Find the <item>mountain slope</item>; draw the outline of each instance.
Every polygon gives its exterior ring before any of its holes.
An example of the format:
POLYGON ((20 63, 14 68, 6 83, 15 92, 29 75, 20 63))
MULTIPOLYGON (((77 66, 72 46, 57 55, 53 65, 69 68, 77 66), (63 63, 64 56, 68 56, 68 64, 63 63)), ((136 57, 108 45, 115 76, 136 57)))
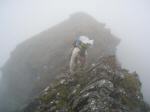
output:
POLYGON ((28 102, 30 98, 37 94, 42 90, 58 75, 60 75, 61 71, 66 69, 68 65, 70 52, 71 52, 73 40, 80 35, 85 35, 90 38, 96 40, 94 45, 89 52, 89 63, 93 63, 102 56, 109 55, 114 55, 116 51, 116 48, 120 40, 111 33, 110 29, 106 28, 104 24, 100 23, 96 20, 87 14, 83 13, 76 13, 72 15, 66 20, 61 23, 54 26, 29 39, 17 46, 15 50, 11 54, 10 58, 2 68, 3 76, 3 82, 6 86, 1 102, 0 111, 8 112, 11 110, 15 110, 16 107, 21 107, 19 106, 28 102))
POLYGON ((21 112, 149 112, 148 108, 143 100, 143 97, 141 91, 141 83, 139 80, 138 75, 134 72, 135 73, 130 73, 126 70, 121 68, 121 67, 118 63, 115 56, 107 56, 109 57, 104 57, 99 60, 98 64, 97 64, 90 69, 83 71, 79 71, 72 75, 70 74, 65 73, 60 77, 50 84, 50 86, 46 87, 44 91, 28 104, 21 112))

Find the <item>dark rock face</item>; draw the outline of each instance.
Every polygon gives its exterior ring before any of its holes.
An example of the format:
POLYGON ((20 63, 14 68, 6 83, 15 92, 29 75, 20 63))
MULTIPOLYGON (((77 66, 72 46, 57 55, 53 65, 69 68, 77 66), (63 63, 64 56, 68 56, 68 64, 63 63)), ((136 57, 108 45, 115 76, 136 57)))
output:
POLYGON ((98 65, 91 67, 94 68, 89 71, 90 70, 80 71, 76 72, 75 74, 71 75, 67 73, 58 78, 49 86, 38 96, 27 105, 22 111, 23 112, 148 112, 148 108, 147 108, 145 103, 144 103, 142 94, 141 93, 141 84, 139 80, 138 75, 135 73, 130 73, 126 70, 121 68, 118 64, 116 60, 115 56, 107 56, 109 57, 105 57, 101 58, 98 65))
POLYGON ((69 54, 71 53, 71 49, 73 41, 77 36, 81 35, 85 35, 95 40, 95 43, 93 47, 89 52, 89 63, 93 62, 99 59, 100 56, 111 55, 115 54, 116 48, 119 43, 119 39, 112 35, 109 29, 106 29, 104 24, 100 23, 93 18, 86 14, 82 13, 77 13, 70 16, 70 18, 59 24, 41 33, 17 46, 15 50, 11 54, 10 58, 7 62, 2 69, 3 75, 4 75, 3 82, 6 86, 5 92, 3 96, 9 100, 4 99, 2 104, 6 106, 5 110, 6 109, 16 108, 14 106, 20 107, 19 105, 23 104, 36 94, 40 92, 44 88, 58 75, 60 75, 60 72, 68 65, 69 59, 69 54))

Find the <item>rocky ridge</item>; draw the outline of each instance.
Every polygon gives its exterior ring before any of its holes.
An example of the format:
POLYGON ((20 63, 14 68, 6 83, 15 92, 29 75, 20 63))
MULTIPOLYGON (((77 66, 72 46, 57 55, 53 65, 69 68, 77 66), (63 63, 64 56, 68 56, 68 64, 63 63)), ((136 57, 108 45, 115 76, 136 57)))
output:
POLYGON ((68 65, 69 60, 69 56, 71 52, 73 42, 78 36, 83 35, 87 36, 95 41, 94 46, 88 52, 89 54, 88 59, 89 63, 96 61, 100 56, 111 55, 115 54, 116 48, 120 40, 115 36, 111 33, 110 29, 105 27, 105 24, 99 22, 88 14, 79 12, 79 13, 72 14, 69 18, 58 24, 44 31, 25 41, 19 44, 13 51, 10 56, 8 60, 2 68, 3 77, 3 81, 2 83, 6 86, 2 96, 0 100, 1 105, 0 106, 0 111, 5 112, 9 112, 14 111, 29 101, 33 97, 41 91, 56 77, 62 73, 61 69, 65 69, 63 67, 68 65))
POLYGON ((119 44, 120 40, 111 33, 110 29, 106 28, 104 24, 99 22, 92 17, 87 14, 83 13, 77 13, 70 16, 70 18, 39 34, 25 41, 16 47, 16 48, 11 54, 9 59, 2 68, 3 76, 3 83, 6 87, 1 96, 0 103, 3 105, 0 105, 0 111, 3 112, 148 112, 149 109, 147 105, 143 100, 143 97, 141 91, 141 84, 138 76, 136 72, 132 73, 122 68, 118 62, 115 55, 117 46, 119 44), (68 70, 69 55, 71 51, 72 45, 73 40, 80 35, 85 35, 95 40, 94 46, 88 51, 89 55, 87 68, 85 70, 79 71, 72 75, 67 72, 68 70))
POLYGON ((64 73, 61 75, 53 82, 33 100, 24 108, 22 112, 149 112, 146 104, 143 100, 143 97, 141 91, 141 83, 138 76, 136 72, 132 73, 130 73, 126 70, 121 68, 121 67, 117 61, 115 56, 109 56, 105 57, 101 57, 97 64, 94 65, 89 69, 81 71, 77 71, 75 74, 71 75, 68 73, 64 73))

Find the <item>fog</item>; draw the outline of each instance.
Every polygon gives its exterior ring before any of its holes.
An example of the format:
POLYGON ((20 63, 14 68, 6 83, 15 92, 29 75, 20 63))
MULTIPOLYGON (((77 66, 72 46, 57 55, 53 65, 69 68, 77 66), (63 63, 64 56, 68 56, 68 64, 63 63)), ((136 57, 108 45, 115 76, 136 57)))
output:
POLYGON ((111 30, 113 34, 122 39, 117 51, 117 55, 119 59, 123 66, 131 71, 136 71, 140 76, 142 83, 142 92, 143 90, 145 100, 150 103, 150 91, 149 87, 150 83, 150 75, 149 77, 150 69, 150 58, 149 60, 150 54, 150 13, 149 15, 150 8, 150 1, 148 0, 90 0, 1 0, 0 3, 0 67, 5 63, 9 56, 11 52, 16 46, 18 44, 25 40, 54 25, 68 18, 70 14, 81 11, 89 14, 94 17, 100 22, 105 23, 111 30))

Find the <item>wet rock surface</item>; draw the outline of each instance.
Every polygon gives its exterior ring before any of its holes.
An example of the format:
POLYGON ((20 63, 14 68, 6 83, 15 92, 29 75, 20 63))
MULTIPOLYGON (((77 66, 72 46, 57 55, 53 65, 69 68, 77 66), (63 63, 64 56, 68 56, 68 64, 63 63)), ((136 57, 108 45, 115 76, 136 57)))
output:
POLYGON ((22 112, 149 112, 148 106, 146 104, 143 100, 143 97, 141 91, 141 84, 137 75, 136 72, 132 73, 130 73, 126 70, 121 68, 116 59, 115 56, 109 56, 107 57, 102 57, 97 64, 90 69, 79 71, 72 75, 68 73, 63 72, 65 73, 60 77, 59 77, 46 88, 23 109, 22 112))

